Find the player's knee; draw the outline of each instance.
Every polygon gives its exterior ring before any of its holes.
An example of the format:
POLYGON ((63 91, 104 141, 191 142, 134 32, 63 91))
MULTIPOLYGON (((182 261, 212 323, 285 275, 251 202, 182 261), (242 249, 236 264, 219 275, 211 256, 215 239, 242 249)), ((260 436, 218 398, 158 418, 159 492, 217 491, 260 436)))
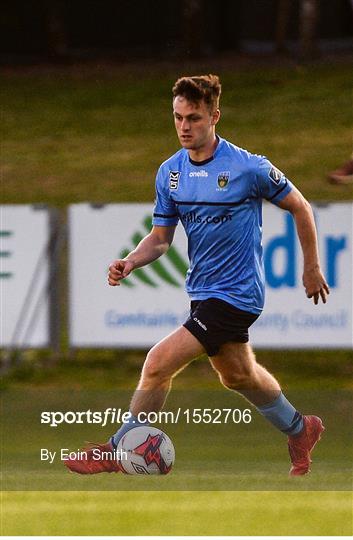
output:
POLYGON ((147 355, 143 368, 142 375, 145 380, 161 381, 162 382, 170 377, 167 367, 158 353, 152 349, 147 355))
POLYGON ((239 369, 235 369, 229 372, 223 372, 219 373, 220 380, 223 385, 227 388, 237 390, 250 387, 253 385, 255 375, 255 371, 252 366, 246 366, 239 369))

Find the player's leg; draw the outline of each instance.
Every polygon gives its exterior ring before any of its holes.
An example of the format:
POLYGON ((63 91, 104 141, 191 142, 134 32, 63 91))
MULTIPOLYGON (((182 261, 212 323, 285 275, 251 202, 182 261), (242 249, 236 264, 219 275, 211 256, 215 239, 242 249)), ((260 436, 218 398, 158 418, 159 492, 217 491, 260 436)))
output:
POLYGON ((149 352, 146 358, 141 374, 139 383, 131 401, 131 412, 136 415, 141 411, 158 411, 162 408, 171 385, 172 378, 183 369, 196 357, 206 352, 203 347, 197 339, 184 327, 180 327, 175 331, 156 344, 149 352))
POLYGON ((222 345, 218 353, 210 358, 211 364, 218 374, 223 385, 229 389, 235 390, 240 393, 256 406, 260 406, 270 402, 277 398, 281 392, 280 386, 277 380, 264 367, 257 363, 254 353, 249 343, 243 343, 229 342, 222 345))
POLYGON ((256 406, 259 412, 277 428, 288 435, 288 445, 292 462, 291 475, 305 475, 310 469, 310 454, 324 429, 321 420, 315 416, 302 416, 282 393, 279 383, 264 367, 257 363, 251 347, 248 343, 240 343, 230 342, 222 345, 216 355, 210 358, 211 364, 218 373, 222 384, 228 388, 237 391, 256 406))
POLYGON ((130 420, 123 425, 121 427, 113 437, 113 444, 117 445, 122 436, 130 429, 144 423, 139 421, 139 413, 147 413, 161 410, 171 386, 172 378, 196 357, 205 352, 205 350, 198 340, 184 327, 180 327, 154 346, 147 355, 141 374, 139 383, 131 401, 130 408, 131 416, 130 420))
POLYGON ((131 417, 106 444, 92 444, 80 454, 80 459, 71 459, 65 460, 65 464, 71 471, 83 474, 95 474, 103 472, 119 472, 120 468, 116 453, 116 447, 121 437, 129 430, 145 423, 139 421, 138 414, 142 412, 158 411, 162 408, 170 387, 172 378, 194 358, 205 352, 205 350, 198 340, 184 327, 180 327, 152 348, 148 354, 142 370, 140 381, 131 401, 131 417), (104 455, 104 459, 96 459, 96 453, 97 448, 104 455))

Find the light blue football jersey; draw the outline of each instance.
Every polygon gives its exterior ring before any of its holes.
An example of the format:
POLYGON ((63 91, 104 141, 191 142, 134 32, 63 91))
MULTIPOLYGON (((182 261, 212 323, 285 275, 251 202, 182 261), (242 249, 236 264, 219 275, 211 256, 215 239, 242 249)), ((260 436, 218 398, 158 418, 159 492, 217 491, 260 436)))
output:
POLYGON ((291 182, 266 157, 252 154, 217 136, 218 144, 214 154, 211 158, 202 162, 195 162, 190 159, 188 151, 184 149, 180 150, 160 166, 156 179, 156 199, 153 217, 153 224, 159 226, 174 226, 180 220, 186 232, 188 243, 189 268, 186 278, 186 290, 192 300, 201 300, 213 297, 226 301, 240 309, 258 314, 262 311, 264 303, 264 274, 262 256, 262 198, 277 205, 293 188, 291 182))

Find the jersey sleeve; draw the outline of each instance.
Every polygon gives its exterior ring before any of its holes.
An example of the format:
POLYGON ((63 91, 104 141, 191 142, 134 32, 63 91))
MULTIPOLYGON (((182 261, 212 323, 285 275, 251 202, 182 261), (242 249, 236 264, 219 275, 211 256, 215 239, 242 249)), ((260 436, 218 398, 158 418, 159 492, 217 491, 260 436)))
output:
POLYGON ((290 180, 276 167, 265 157, 258 157, 258 159, 255 170, 258 190, 260 196, 272 203, 277 204, 287 195, 291 192, 294 186, 290 180))
POLYGON ((156 197, 152 221, 153 225, 160 226, 173 226, 178 224, 178 214, 176 206, 169 193, 169 180, 168 171, 164 171, 160 168, 156 177, 156 197))

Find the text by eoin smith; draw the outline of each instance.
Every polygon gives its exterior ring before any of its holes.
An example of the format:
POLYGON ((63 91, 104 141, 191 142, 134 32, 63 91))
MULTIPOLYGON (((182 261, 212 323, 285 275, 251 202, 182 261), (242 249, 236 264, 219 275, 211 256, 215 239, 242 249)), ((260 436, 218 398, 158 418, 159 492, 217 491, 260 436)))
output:
MULTIPOLYGON (((40 460, 48 462, 51 464, 57 459, 62 461, 67 460, 87 460, 88 456, 87 451, 83 450, 71 451, 67 448, 63 448, 59 450, 51 451, 46 448, 40 448, 40 460)), ((104 451, 99 448, 95 448, 91 451, 91 458, 95 461, 113 460, 118 461, 127 460, 128 458, 127 452, 123 450, 104 450, 104 451)))

